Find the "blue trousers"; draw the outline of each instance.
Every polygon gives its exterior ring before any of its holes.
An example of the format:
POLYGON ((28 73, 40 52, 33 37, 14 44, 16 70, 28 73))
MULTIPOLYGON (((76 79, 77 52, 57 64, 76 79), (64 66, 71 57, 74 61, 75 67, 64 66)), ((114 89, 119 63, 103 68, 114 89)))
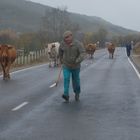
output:
POLYGON ((80 86, 80 75, 79 77, 80 72, 80 68, 72 69, 71 69, 67 67, 64 67, 63 65, 63 70, 64 84, 64 95, 68 96, 69 94, 69 88, 70 82, 70 78, 72 78, 73 93, 74 92, 76 94, 80 94, 81 91, 80 86))

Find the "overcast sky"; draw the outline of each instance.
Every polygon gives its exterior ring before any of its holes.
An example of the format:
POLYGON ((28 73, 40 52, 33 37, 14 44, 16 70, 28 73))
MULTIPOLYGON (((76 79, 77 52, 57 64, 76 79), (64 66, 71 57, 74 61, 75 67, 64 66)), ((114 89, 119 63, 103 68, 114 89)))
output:
POLYGON ((31 1, 54 7, 56 8, 59 7, 67 7, 67 11, 77 13, 83 14, 91 16, 95 16, 100 17, 116 25, 117 25, 130 29, 138 31, 140 31, 140 0, 31 0, 31 1))

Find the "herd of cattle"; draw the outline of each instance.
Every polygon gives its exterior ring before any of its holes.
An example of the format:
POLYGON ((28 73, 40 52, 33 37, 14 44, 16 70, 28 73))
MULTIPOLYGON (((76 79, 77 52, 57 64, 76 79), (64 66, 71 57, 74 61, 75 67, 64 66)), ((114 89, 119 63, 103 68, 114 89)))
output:
MULTIPOLYGON (((0 62, 3 73, 3 80, 7 80, 10 79, 10 68, 12 64, 15 60, 17 56, 17 52, 15 47, 11 45, 2 44, 4 45, 0 45, 0 62)), ((59 51, 60 43, 58 42, 53 42, 55 43, 51 43, 47 44, 47 52, 46 52, 48 57, 49 63, 49 67, 55 67, 59 65, 60 64, 59 61, 59 51)), ((94 53, 97 48, 97 43, 93 44, 91 43, 85 46, 86 51, 89 56, 89 58, 93 58, 94 53)), ((109 54, 109 58, 112 58, 113 59, 114 52, 115 50, 115 46, 114 44, 110 42, 106 42, 105 45, 108 50, 109 54)))

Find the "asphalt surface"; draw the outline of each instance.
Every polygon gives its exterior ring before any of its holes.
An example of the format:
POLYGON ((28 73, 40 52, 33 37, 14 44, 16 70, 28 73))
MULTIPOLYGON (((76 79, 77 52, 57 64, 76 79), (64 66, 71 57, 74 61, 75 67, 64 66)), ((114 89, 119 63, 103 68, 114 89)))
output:
POLYGON ((70 88, 70 103, 65 103, 61 97, 63 93, 63 78, 61 74, 61 79, 57 87, 50 88, 50 85, 54 83, 57 77, 60 68, 49 68, 48 65, 43 65, 15 72, 11 74, 12 79, 9 81, 3 81, 1 76, 0 79, 0 140, 140 140, 140 81, 139 74, 133 67, 130 60, 128 59, 124 48, 118 48, 115 52, 115 56, 113 60, 108 58, 108 54, 106 50, 99 50, 95 52, 94 60, 87 59, 82 63, 81 72, 81 87, 80 102, 75 102, 72 88, 70 88))

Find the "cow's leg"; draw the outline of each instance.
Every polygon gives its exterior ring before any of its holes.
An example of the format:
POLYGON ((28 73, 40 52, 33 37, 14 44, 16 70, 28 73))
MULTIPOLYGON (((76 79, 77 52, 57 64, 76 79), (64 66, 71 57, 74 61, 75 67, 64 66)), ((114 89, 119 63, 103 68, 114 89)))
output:
POLYGON ((114 57, 114 52, 115 50, 113 48, 112 53, 112 60, 114 57))
POLYGON ((53 64, 54 62, 54 67, 58 66, 57 65, 56 62, 56 58, 54 58, 53 64))
POLYGON ((54 63, 53 57, 51 60, 51 67, 53 67, 54 63))
POLYGON ((90 59, 92 59, 92 54, 90 54, 90 59))
POLYGON ((56 62, 58 68, 59 65, 59 58, 57 56, 56 62))
POLYGON ((5 80, 9 79, 8 76, 8 66, 6 66, 5 69, 5 80))
POLYGON ((109 59, 111 59, 111 55, 113 54, 109 53, 109 59))
POLYGON ((89 59, 92 59, 92 54, 90 52, 89 57, 89 59))
POLYGON ((57 59, 58 67, 62 66, 61 65, 59 57, 57 59))
POLYGON ((51 67, 51 61, 49 61, 49 67, 51 67))
POLYGON ((49 68, 53 67, 52 66, 52 58, 49 58, 49 68))
POLYGON ((7 79, 8 79, 12 78, 10 76, 10 65, 7 69, 7 79))
POLYGON ((93 51, 92 56, 91 58, 94 59, 94 53, 93 51))
POLYGON ((58 67, 58 61, 56 57, 56 67, 58 67))
POLYGON ((58 57, 56 55, 55 60, 55 64, 57 68, 58 66, 58 57))
POLYGON ((6 74, 4 65, 2 64, 3 77, 3 80, 6 80, 6 74))
POLYGON ((112 52, 110 52, 110 59, 112 59, 112 52))
POLYGON ((51 62, 52 60, 50 52, 48 52, 48 56, 49 64, 49 68, 51 68, 51 62))
POLYGON ((6 79, 10 79, 10 69, 11 63, 9 62, 6 67, 5 70, 6 75, 6 79))

